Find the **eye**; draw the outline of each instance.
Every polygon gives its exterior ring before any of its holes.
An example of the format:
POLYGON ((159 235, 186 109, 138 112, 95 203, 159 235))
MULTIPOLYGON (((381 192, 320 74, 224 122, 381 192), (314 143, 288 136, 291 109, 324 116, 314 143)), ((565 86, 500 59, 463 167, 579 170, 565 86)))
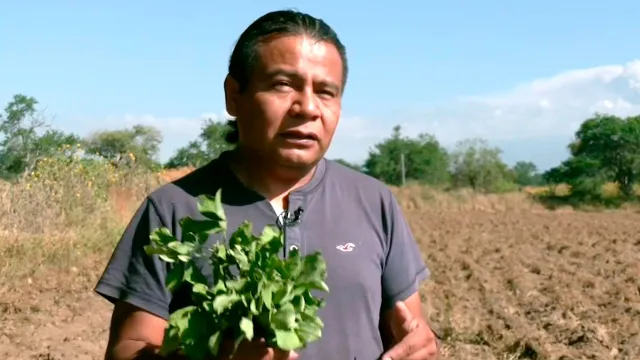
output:
POLYGON ((286 89, 291 87, 291 83, 285 80, 278 80, 274 82, 273 86, 277 89, 286 90, 286 89))
POLYGON ((318 92, 322 97, 327 98, 334 98, 336 96, 334 91, 328 90, 322 90, 318 92))

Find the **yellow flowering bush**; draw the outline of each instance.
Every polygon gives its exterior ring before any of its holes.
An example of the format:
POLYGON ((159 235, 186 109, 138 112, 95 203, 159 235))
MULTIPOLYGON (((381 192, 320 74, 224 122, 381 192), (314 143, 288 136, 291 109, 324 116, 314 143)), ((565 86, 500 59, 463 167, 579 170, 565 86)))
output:
POLYGON ((93 221, 99 221, 103 218, 112 216, 114 206, 112 196, 113 192, 126 190, 137 198, 144 196, 160 183, 158 176, 149 170, 136 166, 132 156, 125 157, 126 162, 116 164, 103 158, 87 153, 80 144, 73 146, 67 145, 60 148, 54 155, 37 161, 34 167, 14 184, 12 185, 9 203, 12 208, 10 212, 16 217, 14 221, 21 231, 42 232, 56 227, 51 223, 57 223, 60 227, 86 224, 89 218, 93 221), (33 224, 39 220, 40 224, 33 224))

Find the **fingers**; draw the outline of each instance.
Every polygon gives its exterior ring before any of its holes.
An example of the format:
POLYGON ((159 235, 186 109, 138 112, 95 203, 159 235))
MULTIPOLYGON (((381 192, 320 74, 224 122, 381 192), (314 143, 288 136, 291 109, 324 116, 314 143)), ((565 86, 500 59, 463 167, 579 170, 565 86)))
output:
POLYGON ((400 354, 401 355, 394 355, 392 354, 389 358, 389 355, 384 355, 387 357, 383 357, 382 360, 439 360, 437 348, 433 347, 434 348, 423 348, 412 353, 404 355, 400 354))
POLYGON ((405 338, 397 344, 388 351, 382 356, 382 360, 397 360, 406 359, 414 350, 414 346, 411 342, 411 338, 405 338))
POLYGON ((298 354, 294 351, 285 351, 280 349, 274 348, 272 348, 270 352, 272 356, 271 358, 274 360, 291 360, 298 359, 298 354))
POLYGON ((431 331, 426 327, 419 328, 415 327, 410 333, 383 355, 382 360, 406 360, 423 359, 433 360, 437 359, 438 352, 438 348, 435 337, 431 331))
MULTIPOLYGON (((270 347, 267 344, 264 338, 256 338, 250 341, 244 340, 240 345, 234 355, 233 359, 243 359, 247 358, 256 359, 258 358, 266 360, 294 360, 299 358, 299 355, 294 351, 286 351, 281 349, 270 347)), ((231 347, 227 349, 229 354, 233 346, 233 342, 230 342, 231 347)), ((225 359, 227 358, 223 357, 221 358, 225 359)))
POLYGON ((403 301, 398 301, 395 305, 393 311, 393 321, 391 327, 392 332, 395 338, 398 339, 404 338, 406 336, 411 332, 417 329, 420 324, 419 319, 414 316, 403 301))
POLYGON ((394 307, 395 316, 398 321, 404 326, 404 324, 408 324, 412 322, 413 322, 414 318, 413 314, 411 312, 403 301, 397 301, 394 307))

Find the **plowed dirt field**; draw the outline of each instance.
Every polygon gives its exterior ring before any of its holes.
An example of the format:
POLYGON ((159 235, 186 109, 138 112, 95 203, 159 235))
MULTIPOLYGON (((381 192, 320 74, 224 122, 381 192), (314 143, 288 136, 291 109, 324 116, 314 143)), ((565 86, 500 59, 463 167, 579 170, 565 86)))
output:
MULTIPOLYGON (((443 359, 493 360, 518 359, 640 359, 640 215, 631 211, 592 213, 565 211, 550 212, 533 207, 520 209, 478 206, 450 208, 417 205, 405 195, 403 202, 409 220, 433 274, 423 290, 432 324, 444 337, 443 359)), ((50 360, 101 359, 106 342, 110 305, 89 292, 109 255, 102 254, 64 272, 41 274, 15 285, 0 284, 0 359, 27 359, 50 360)))

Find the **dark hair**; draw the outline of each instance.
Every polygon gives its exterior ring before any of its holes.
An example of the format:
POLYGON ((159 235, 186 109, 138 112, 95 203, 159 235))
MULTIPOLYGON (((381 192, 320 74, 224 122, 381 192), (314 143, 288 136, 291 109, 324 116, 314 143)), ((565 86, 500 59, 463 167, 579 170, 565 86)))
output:
MULTIPOLYGON (((280 10, 267 13, 254 21, 240 36, 230 57, 228 71, 229 75, 238 82, 241 91, 245 91, 249 84, 258 55, 258 46, 266 37, 277 34, 284 35, 306 35, 320 41, 328 42, 335 46, 342 60, 343 68, 343 75, 342 84, 344 89, 346 84, 348 72, 348 66, 345 46, 340 41, 335 31, 321 19, 312 16, 308 14, 292 10, 280 10)), ((239 139, 238 127, 235 120, 230 120, 226 123, 231 127, 226 136, 226 141, 235 145, 239 139)))

